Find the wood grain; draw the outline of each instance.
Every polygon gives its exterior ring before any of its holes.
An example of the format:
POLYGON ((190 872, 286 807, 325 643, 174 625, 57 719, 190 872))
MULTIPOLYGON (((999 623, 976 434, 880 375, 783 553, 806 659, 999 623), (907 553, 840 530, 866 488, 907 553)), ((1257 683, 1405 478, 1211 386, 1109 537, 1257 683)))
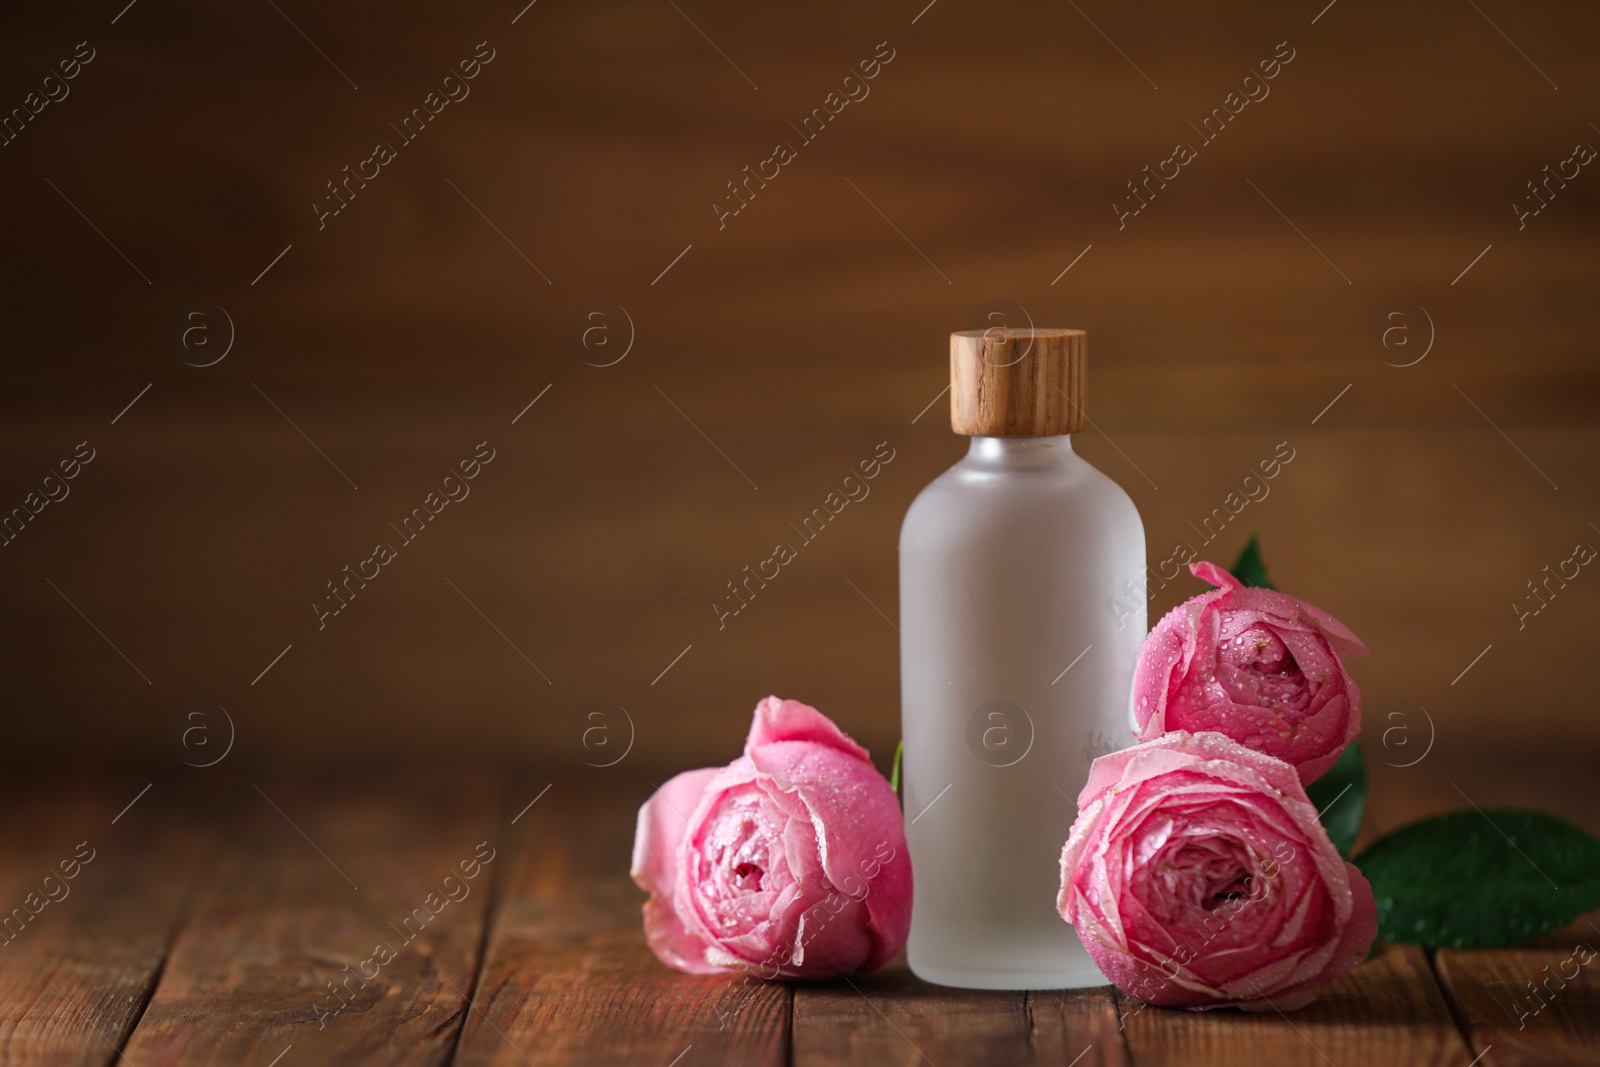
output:
POLYGON ((1467 1067, 1472 1058, 1420 949, 1383 943, 1373 959, 1324 987, 1310 1006, 1291 1013, 1222 1011, 1195 1012, 1149 1007, 1119 991, 1117 995, 1128 1045, 1136 1064, 1232 1067, 1246 1065, 1404 1064, 1431 1067, 1467 1067))
POLYGON ((838 1063, 913 1064, 926 1063, 958 1065, 1026 1062, 1030 1050, 1031 1032, 1026 993, 966 990, 930 985, 913 976, 902 959, 877 972, 794 990, 793 1061, 796 1067, 818 1067, 838 1063))
MULTIPOLYGON (((829 983, 746 987, 734 979, 684 976, 658 963, 644 945, 637 890, 627 878, 634 812, 654 784, 629 772, 525 778, 503 791, 498 774, 415 771, 320 778, 217 779, 202 792, 161 778, 130 807, 144 782, 114 773, 97 782, 48 778, 0 783, 0 903, 20 904, 86 839, 96 848, 64 898, 45 907, 0 948, 0 1065, 227 1064, 326 1064, 674 1064, 892 1064, 1211 1065, 1350 1065, 1589 1064, 1600 1062, 1600 958, 1576 964, 1575 947, 1600 945, 1597 914, 1520 949, 1437 952, 1383 944, 1374 959, 1326 987, 1313 1005, 1294 1013, 1186 1012, 1154 1008, 1107 989, 1006 993, 944 989, 917 981, 899 958, 881 972, 829 983), (314 1002, 330 1003, 324 982, 369 956, 376 941, 401 941, 392 928, 485 840, 497 850, 460 901, 449 904, 364 987, 352 981, 348 1005, 320 1020, 314 1002)), ((1568 811, 1581 809, 1591 779, 1582 761, 1554 759, 1500 762, 1496 788, 1568 811)), ((1489 768, 1444 752, 1400 777, 1414 789, 1389 796, 1395 819, 1452 806, 1449 787, 1489 768)))
MULTIPOLYGON (((1074 447, 1129 490, 1144 517, 1155 567, 1283 440, 1300 456, 1207 552, 1224 561, 1257 528, 1279 583, 1335 613, 1374 650, 1354 668, 1373 708, 1404 698, 1448 719, 1451 739, 1502 743, 1509 705, 1530 731, 1600 746, 1580 663, 1600 625, 1600 580, 1575 581, 1521 633, 1511 608, 1532 578, 1588 537, 1600 481, 1599 174, 1590 166, 1522 230, 1511 208, 1528 182, 1594 132, 1581 102, 1600 96, 1600 7, 1567 3, 1521 12, 1446 0, 1396 5, 1082 5, 749 5, 720 0, 575 4, 442 5, 405 11, 363 0, 291 17, 327 60, 270 5, 168 0, 104 12, 68 4, 27 7, 0 41, 6 113, 86 36, 100 56, 2 152, 6 388, 0 398, 0 515, 8 515, 85 438, 100 456, 1 553, 0 590, 21 618, 0 650, 8 681, 14 749, 24 757, 156 749, 166 681, 239 692, 289 643, 295 648, 242 698, 259 749, 295 758, 308 731, 339 755, 511 752, 528 761, 574 746, 566 714, 587 699, 612 699, 654 719, 634 758, 661 768, 706 764, 756 700, 774 691, 821 706, 882 757, 899 736, 896 634, 844 581, 892 605, 897 527, 915 493, 961 454, 937 397, 948 383, 948 335, 997 298, 1092 334, 1090 426, 1074 447), (323 632, 309 606, 486 436, 504 458, 323 632), (720 633, 709 605, 884 439, 901 457, 758 602, 720 633), (488 39, 499 57, 324 229, 311 209, 475 42, 488 39), (869 89, 722 227, 713 209, 882 40, 897 52, 869 89), (1285 38, 1299 55, 1179 179, 1143 185, 1164 158, 1285 38), (214 367, 187 366, 165 338, 173 311, 196 296, 228 309, 240 340, 214 367), (1439 342, 1419 364, 1378 344, 1372 326, 1402 302, 1427 309, 1439 342), (619 364, 574 339, 598 301, 625 308, 639 341, 619 364), (157 684, 145 684, 46 582, 46 574, 157 684), (449 577, 551 680, 550 686, 445 581, 449 577)), ((1184 576, 1151 605, 1154 619, 1200 584, 1184 576)))
POLYGON ((950 339, 951 423, 954 433, 971 436, 1045 436, 1078 433, 1087 428, 1087 335, 1083 330, 1024 327, 993 328, 953 332, 950 339))
MULTIPOLYGON (((1493 1065, 1600 1064, 1600 932, 1582 923, 1561 932, 1567 936, 1561 946, 1499 950, 1439 950, 1433 958, 1439 978, 1467 1032, 1476 1054, 1484 1054, 1484 1063, 1493 1065)), ((1541 940, 1556 941, 1556 935, 1541 940)))
MULTIPOLYGON (((736 978, 690 976, 673 971, 655 959, 644 943, 640 908, 645 898, 628 876, 636 811, 654 787, 639 778, 599 772, 585 777, 558 780, 521 820, 504 869, 501 896, 471 1012, 454 1063, 471 1066, 533 1064, 546 1065, 671 1064, 779 1065, 786 1062, 791 990, 783 984, 748 985, 736 978)), ((521 794, 533 798, 550 780, 530 781, 521 794)))
POLYGON ((0 950, 0 1065, 101 1065, 115 1061, 160 975, 173 928, 199 865, 215 851, 215 828, 197 814, 194 798, 182 785, 163 780, 119 818, 119 812, 148 783, 120 774, 92 784, 73 777, 20 791, 12 782, 0 820, 0 907, 9 921, 0 950), (17 928, 13 907, 34 917, 17 928))
POLYGON ((139 1066, 188 1064, 268 1064, 293 1045, 293 1065, 387 1062, 420 1067, 448 1062, 472 988, 496 858, 488 859, 470 879, 460 865, 483 858, 480 842, 493 849, 499 822, 500 783, 480 775, 443 777, 424 773, 361 783, 325 782, 314 789, 278 777, 242 785, 248 821, 233 854, 200 895, 172 950, 159 984, 125 1052, 139 1066), (389 946, 393 956, 374 954, 378 946, 389 946))
POLYGON ((1078 1067, 1126 1067, 1130 1062, 1112 990, 1110 986, 1092 989, 1028 992, 1027 1008, 1031 1026, 1031 1063, 1060 1066, 1071 1063, 1078 1067))

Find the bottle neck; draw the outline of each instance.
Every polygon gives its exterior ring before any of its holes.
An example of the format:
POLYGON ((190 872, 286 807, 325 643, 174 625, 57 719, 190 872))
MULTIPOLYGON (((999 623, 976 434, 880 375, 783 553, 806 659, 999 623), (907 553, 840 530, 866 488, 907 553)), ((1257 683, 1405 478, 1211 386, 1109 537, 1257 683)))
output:
POLYGON ((1044 469, 1070 464, 1074 458, 1070 434, 1053 436, 1002 437, 998 436, 971 436, 966 463, 987 468, 1011 470, 1044 469))

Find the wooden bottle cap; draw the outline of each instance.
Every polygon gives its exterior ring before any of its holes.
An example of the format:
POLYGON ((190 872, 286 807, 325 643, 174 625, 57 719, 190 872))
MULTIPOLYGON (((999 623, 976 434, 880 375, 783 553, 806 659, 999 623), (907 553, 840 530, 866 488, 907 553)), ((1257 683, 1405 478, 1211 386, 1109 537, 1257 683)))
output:
POLYGON ((951 336, 951 414, 953 431, 967 436, 1052 436, 1079 432, 1087 426, 1085 413, 1087 336, 1081 329, 992 328, 954 332, 951 336))

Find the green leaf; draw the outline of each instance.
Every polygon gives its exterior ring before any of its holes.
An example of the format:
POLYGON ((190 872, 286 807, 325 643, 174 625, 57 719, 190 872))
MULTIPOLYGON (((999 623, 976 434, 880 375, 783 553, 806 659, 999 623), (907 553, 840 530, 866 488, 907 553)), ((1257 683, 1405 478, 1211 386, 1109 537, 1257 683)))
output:
POLYGON ((890 782, 891 788, 898 797, 900 790, 900 778, 904 744, 902 739, 897 745, 893 761, 890 782))
POLYGON ((1308 797, 1319 811, 1322 824, 1340 855, 1348 857, 1358 834, 1364 810, 1367 788, 1367 767, 1361 743, 1358 738, 1348 745, 1334 766, 1320 778, 1306 787, 1308 797))
POLYGON ((1451 813, 1409 825, 1377 841, 1354 861, 1370 882, 1376 898, 1380 938, 1431 947, 1497 947, 1521 943, 1563 925, 1600 905, 1600 840, 1550 815, 1529 810, 1476 809, 1451 813))
POLYGON ((1258 533, 1253 532, 1228 570, 1245 586, 1276 589, 1270 578, 1261 552, 1258 533))

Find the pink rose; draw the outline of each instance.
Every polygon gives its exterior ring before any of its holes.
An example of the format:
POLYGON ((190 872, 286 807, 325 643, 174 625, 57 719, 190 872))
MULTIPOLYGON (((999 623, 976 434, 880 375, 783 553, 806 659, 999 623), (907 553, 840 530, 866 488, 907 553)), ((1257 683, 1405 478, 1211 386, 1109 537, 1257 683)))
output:
POLYGON ((769 697, 757 705, 743 755, 727 766, 685 772, 668 781, 640 808, 632 864, 632 878, 651 895, 643 910, 648 945, 665 964, 690 973, 709 974, 741 969, 763 978, 823 978, 878 968, 901 950, 909 933, 912 881, 901 810, 893 790, 869 761, 868 753, 817 710, 800 702, 769 697))
POLYGON ((1292 763, 1305 784, 1327 772, 1360 729, 1360 692, 1339 657, 1365 656, 1367 649, 1342 623, 1309 603, 1270 589, 1245 587, 1230 574, 1209 561, 1190 564, 1191 573, 1221 588, 1194 597, 1165 615, 1146 640, 1136 668, 1133 689, 1133 711, 1138 737, 1147 741, 1170 731, 1219 731, 1250 748, 1292 763))
POLYGON ((1079 812, 1062 854, 1062 886, 1057 905, 1103 973, 1119 988, 1151 1004, 1191 1008, 1233 1006, 1249 1010, 1291 1010, 1309 1003, 1320 985, 1363 962, 1378 931, 1372 888, 1358 870, 1337 855, 1292 766, 1214 733, 1175 733, 1096 759, 1078 800, 1079 812))

